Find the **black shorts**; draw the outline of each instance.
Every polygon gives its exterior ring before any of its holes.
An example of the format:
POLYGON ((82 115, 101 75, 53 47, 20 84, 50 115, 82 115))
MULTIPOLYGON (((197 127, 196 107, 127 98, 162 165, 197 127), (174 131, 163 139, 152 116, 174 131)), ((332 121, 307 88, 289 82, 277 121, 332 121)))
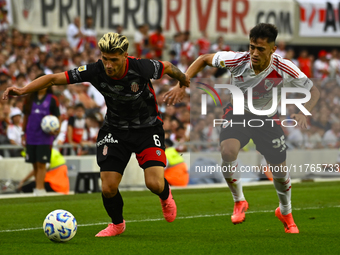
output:
POLYGON ((220 143, 227 139, 233 138, 239 140, 242 148, 252 139, 256 146, 256 148, 265 158, 269 162, 273 164, 280 164, 286 160, 286 154, 287 146, 285 143, 285 138, 284 133, 279 123, 273 120, 278 118, 277 114, 272 117, 260 116, 246 113, 245 115, 233 115, 232 105, 228 105, 226 109, 224 117, 229 122, 222 125, 220 136, 220 143))
POLYGON ((109 132, 103 129, 100 129, 97 139, 97 162, 100 167, 100 171, 113 171, 121 173, 123 175, 125 169, 130 159, 133 152, 135 153, 140 167, 144 169, 154 166, 160 166, 165 167, 166 161, 164 139, 164 131, 162 126, 159 125, 147 128, 124 130, 111 128, 109 132))
POLYGON ((29 163, 34 163, 38 162, 43 163, 50 163, 51 154, 52 146, 50 145, 31 145, 27 144, 26 147, 26 152, 25 161, 29 163))

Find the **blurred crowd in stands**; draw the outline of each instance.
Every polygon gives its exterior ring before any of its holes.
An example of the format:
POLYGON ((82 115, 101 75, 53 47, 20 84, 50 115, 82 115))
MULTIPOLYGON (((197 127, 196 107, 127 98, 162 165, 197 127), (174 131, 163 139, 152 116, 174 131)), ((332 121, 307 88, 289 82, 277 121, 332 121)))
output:
MULTIPOLYGON (((0 95, 9 86, 23 87, 42 73, 48 74, 62 72, 90 63, 96 62, 100 55, 97 45, 97 41, 100 36, 94 31, 92 17, 86 17, 84 25, 77 16, 65 32, 65 37, 52 40, 48 34, 33 35, 23 33, 16 29, 9 27, 6 21, 6 10, 2 10, 0 25, 0 95)), ((277 54, 292 61, 309 77, 313 79, 315 84, 321 92, 321 99, 309 118, 309 128, 305 130, 298 128, 284 128, 290 149, 297 148, 313 149, 318 148, 339 148, 340 124, 340 57, 337 48, 329 52, 321 50, 315 58, 306 50, 301 50, 296 57, 293 48, 289 48, 282 42, 278 42, 277 54)), ((61 117, 60 133, 55 140, 55 145, 71 144, 76 149, 70 148, 62 149, 63 154, 82 155, 95 153, 95 144, 97 133, 104 120, 106 109, 104 98, 90 83, 83 83, 65 86, 54 86, 53 91, 59 102, 61 117), (73 128, 72 134, 69 128, 73 128)), ((165 76, 159 80, 153 82, 157 97, 157 102, 163 118, 166 137, 173 141, 178 152, 192 151, 218 150, 218 130, 211 125, 213 119, 221 119, 223 112, 222 108, 214 107, 213 102, 210 102, 208 113, 203 119, 200 113, 201 107, 195 103, 189 103, 200 99, 200 92, 196 90, 190 95, 190 89, 187 89, 187 96, 179 103, 173 106, 166 107, 163 101, 163 96, 175 83, 170 77, 165 76), (186 143, 190 140, 198 143, 191 146, 186 143)), ((204 32, 198 40, 191 40, 190 31, 176 33, 172 39, 165 39, 161 26, 150 32, 148 25, 141 25, 130 40, 129 54, 136 57, 169 60, 184 73, 188 67, 199 55, 219 51, 232 49, 227 42, 227 37, 219 36, 216 41, 210 39, 210 35, 204 32)), ((0 144, 22 144, 20 138, 23 107, 25 103, 25 97, 11 97, 7 102, 0 99, 0 144)), ((213 81, 230 78, 227 71, 214 68, 205 68, 199 75, 199 79, 208 79, 213 81)), ((230 95, 224 93, 221 97, 223 103, 228 102, 230 95)), ((124 34, 123 26, 117 26, 116 32, 124 34)), ((241 44, 240 49, 246 50, 247 46, 241 44)), ((0 154, 4 155, 4 151, 0 149, 0 154)), ((296 109, 292 108, 290 113, 296 109)))

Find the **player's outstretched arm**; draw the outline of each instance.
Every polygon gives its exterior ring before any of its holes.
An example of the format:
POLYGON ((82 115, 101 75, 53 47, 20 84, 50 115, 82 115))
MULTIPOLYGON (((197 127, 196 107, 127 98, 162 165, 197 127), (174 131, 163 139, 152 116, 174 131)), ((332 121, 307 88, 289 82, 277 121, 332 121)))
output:
POLYGON ((188 76, 180 71, 177 67, 170 63, 170 62, 165 61, 163 62, 164 68, 164 74, 168 74, 171 77, 178 80, 179 81, 175 87, 171 90, 166 93, 164 97, 164 101, 166 102, 168 106, 171 104, 175 105, 173 104, 180 102, 183 98, 185 94, 185 87, 189 87, 190 85, 190 80, 188 76))
POLYGON ((215 54, 216 53, 211 53, 213 54, 205 54, 198 57, 189 67, 186 72, 190 79, 192 78, 198 73, 204 69, 207 65, 212 66, 212 61, 215 54))
MULTIPOLYGON (((311 95, 311 97, 310 99, 304 106, 310 113, 312 109, 313 109, 319 99, 320 95, 320 93, 316 86, 313 86, 310 91, 311 95)), ((297 121, 299 127, 306 128, 307 128, 307 118, 300 110, 300 112, 296 114, 292 114, 291 117, 297 121)))
MULTIPOLYGON (((186 72, 187 77, 190 79, 196 75, 199 72, 207 65, 212 66, 212 60, 215 54, 204 54, 206 55, 202 55, 199 57, 191 64, 186 72)), ((168 106, 172 104, 174 105, 175 103, 180 102, 183 98, 185 94, 185 87, 181 86, 181 84, 177 83, 175 87, 171 90, 164 94, 163 101, 167 103, 168 106)))
POLYGON ((7 88, 5 92, 3 94, 3 100, 7 100, 9 95, 23 95, 37 91, 54 85, 65 85, 67 84, 67 80, 66 76, 64 72, 61 73, 44 75, 33 81, 24 87, 22 88, 15 87, 11 87, 7 88))
POLYGON ((167 61, 163 61, 164 69, 164 74, 168 74, 171 77, 179 81, 179 86, 182 87, 189 87, 190 85, 190 79, 175 66, 171 63, 167 61))

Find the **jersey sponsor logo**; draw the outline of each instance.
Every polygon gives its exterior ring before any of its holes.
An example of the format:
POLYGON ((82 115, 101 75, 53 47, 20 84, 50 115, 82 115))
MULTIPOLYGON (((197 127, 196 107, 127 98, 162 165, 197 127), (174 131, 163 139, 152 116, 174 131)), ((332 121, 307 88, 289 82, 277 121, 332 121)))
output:
POLYGON ((161 156, 161 154, 162 154, 160 150, 156 150, 156 154, 159 156, 161 156))
POLYGON ((134 92, 137 92, 139 90, 139 86, 136 82, 132 82, 131 86, 131 90, 134 92))
POLYGON ((113 138, 111 133, 107 134, 104 138, 97 142, 97 147, 98 147, 104 144, 109 143, 118 143, 118 140, 113 138))
POLYGON ((108 147, 106 144, 103 149, 103 155, 106 156, 108 151, 108 147))
POLYGON ((113 85, 114 87, 108 85, 108 88, 113 92, 118 92, 124 90, 124 86, 118 85, 113 85))
POLYGON ((128 94, 122 95, 115 93, 109 93, 101 91, 101 94, 104 96, 113 98, 114 100, 129 101, 133 101, 139 98, 139 97, 143 92, 144 91, 140 91, 136 94, 128 94))
POLYGON ((86 65, 84 65, 79 67, 78 66, 78 70, 79 72, 86 71, 87 68, 86 65))
POLYGON ((102 82, 100 83, 100 87, 104 88, 110 86, 106 83, 102 82))
POLYGON ((124 86, 118 85, 114 85, 116 86, 112 89, 115 91, 120 91, 124 90, 124 86))

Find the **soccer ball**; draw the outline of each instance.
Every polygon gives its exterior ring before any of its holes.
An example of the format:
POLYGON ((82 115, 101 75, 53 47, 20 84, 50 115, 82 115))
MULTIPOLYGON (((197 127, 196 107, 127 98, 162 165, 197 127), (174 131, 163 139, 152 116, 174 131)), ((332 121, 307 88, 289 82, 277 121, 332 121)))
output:
POLYGON ((75 217, 69 212, 65 210, 58 209, 49 213, 46 217, 43 223, 43 229, 45 234, 51 241, 56 242, 66 242, 72 239, 75 235, 77 231, 77 223, 75 217))
POLYGON ((54 131, 58 129, 59 127, 59 121, 57 117, 53 115, 47 115, 42 119, 41 123, 41 127, 42 129, 45 133, 49 133, 54 131))

